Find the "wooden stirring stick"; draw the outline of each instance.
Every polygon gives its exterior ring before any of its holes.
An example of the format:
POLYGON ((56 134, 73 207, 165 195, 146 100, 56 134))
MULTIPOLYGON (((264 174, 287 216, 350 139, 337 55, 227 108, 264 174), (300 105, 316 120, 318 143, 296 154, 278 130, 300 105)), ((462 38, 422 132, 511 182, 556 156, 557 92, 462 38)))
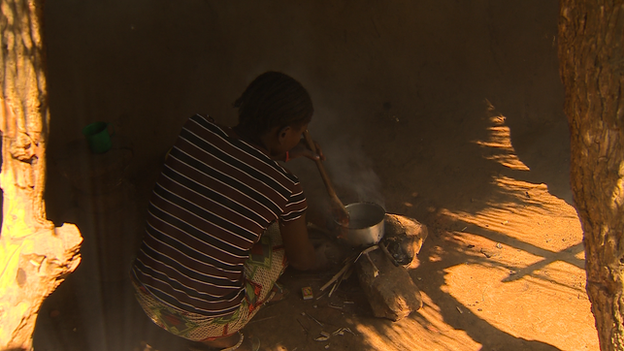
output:
MULTIPOLYGON (((335 214, 339 223, 344 226, 347 226, 349 222, 349 216, 347 211, 345 207, 338 197, 326 172, 321 160, 317 158, 316 164, 319 171, 322 179, 326 187, 328 193, 330 197, 330 201, 333 208, 336 213, 335 214)), ((307 129, 303 134, 307 144, 310 150, 316 154, 317 152, 314 142, 310 135, 307 129)))

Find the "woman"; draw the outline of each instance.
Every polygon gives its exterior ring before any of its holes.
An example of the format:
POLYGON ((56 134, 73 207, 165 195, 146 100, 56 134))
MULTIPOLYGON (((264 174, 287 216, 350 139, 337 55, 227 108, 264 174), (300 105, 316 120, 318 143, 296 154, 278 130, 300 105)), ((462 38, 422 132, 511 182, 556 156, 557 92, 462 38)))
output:
POLYGON ((176 335, 194 342, 191 350, 254 350, 260 346, 246 339, 240 331, 266 301, 280 299, 281 289, 275 283, 288 264, 299 270, 320 269, 327 264, 325 257, 316 253, 308 238, 305 215, 307 204, 299 179, 275 161, 284 161, 301 156, 318 159, 323 157, 321 151, 317 156, 304 146, 302 135, 311 121, 313 108, 309 93, 294 79, 280 72, 266 72, 255 79, 235 103, 239 117, 238 123, 233 129, 217 125, 211 119, 197 115, 187 121, 168 156, 151 198, 144 240, 132 268, 132 278, 137 298, 147 315, 159 326, 176 335))

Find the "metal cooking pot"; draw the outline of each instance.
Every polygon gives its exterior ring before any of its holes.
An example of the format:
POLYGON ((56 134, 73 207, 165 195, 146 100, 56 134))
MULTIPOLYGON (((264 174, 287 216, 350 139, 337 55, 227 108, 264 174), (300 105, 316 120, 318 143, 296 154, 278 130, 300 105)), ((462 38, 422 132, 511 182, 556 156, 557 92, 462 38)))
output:
POLYGON ((349 216, 349 223, 348 227, 344 226, 340 228, 339 238, 343 240, 349 245, 353 247, 359 247, 375 245, 381 240, 384 234, 384 226, 385 210, 379 205, 372 203, 353 203, 345 206, 349 216))

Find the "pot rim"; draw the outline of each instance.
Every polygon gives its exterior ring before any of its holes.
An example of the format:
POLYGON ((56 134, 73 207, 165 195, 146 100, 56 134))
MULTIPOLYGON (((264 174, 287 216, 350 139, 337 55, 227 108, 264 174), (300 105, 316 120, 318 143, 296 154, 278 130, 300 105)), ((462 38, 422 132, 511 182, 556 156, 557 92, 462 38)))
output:
POLYGON ((375 210, 378 210, 379 219, 375 218, 376 220, 375 222, 367 226, 359 228, 357 227, 352 227, 349 225, 345 226, 335 220, 338 226, 350 230, 365 230, 379 225, 384 222, 386 213, 385 209, 380 205, 376 203, 372 202, 357 202, 344 205, 347 210, 360 206, 365 206, 369 208, 375 208, 375 210))

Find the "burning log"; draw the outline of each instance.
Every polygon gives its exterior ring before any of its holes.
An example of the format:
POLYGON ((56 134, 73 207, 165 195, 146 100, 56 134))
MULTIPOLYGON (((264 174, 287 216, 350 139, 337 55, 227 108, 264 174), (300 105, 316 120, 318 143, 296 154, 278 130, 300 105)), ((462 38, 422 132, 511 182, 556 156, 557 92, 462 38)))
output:
POLYGON ((420 249, 427 235, 427 227, 410 218, 394 214, 386 214, 384 239, 379 244, 380 250, 370 250, 366 252, 367 259, 357 260, 355 264, 358 274, 358 278, 371 306, 374 316, 397 321, 422 307, 422 300, 419 289, 412 280, 405 266, 411 263, 420 249))
POLYGON ((414 259, 420 250, 424 242, 428 235, 427 227, 414 219, 400 215, 387 213, 385 217, 385 233, 380 245, 385 252, 386 250, 391 261, 397 265, 410 266, 407 268, 415 268, 414 259))
POLYGON ((375 317, 386 318, 395 321, 402 319, 414 311, 422 308, 422 301, 419 288, 413 282, 406 269, 401 266, 395 266, 385 255, 380 249, 367 254, 371 260, 358 260, 355 265, 358 273, 360 284, 364 291, 370 304, 375 317), (379 274, 375 276, 376 271, 375 267, 379 270, 379 274))

